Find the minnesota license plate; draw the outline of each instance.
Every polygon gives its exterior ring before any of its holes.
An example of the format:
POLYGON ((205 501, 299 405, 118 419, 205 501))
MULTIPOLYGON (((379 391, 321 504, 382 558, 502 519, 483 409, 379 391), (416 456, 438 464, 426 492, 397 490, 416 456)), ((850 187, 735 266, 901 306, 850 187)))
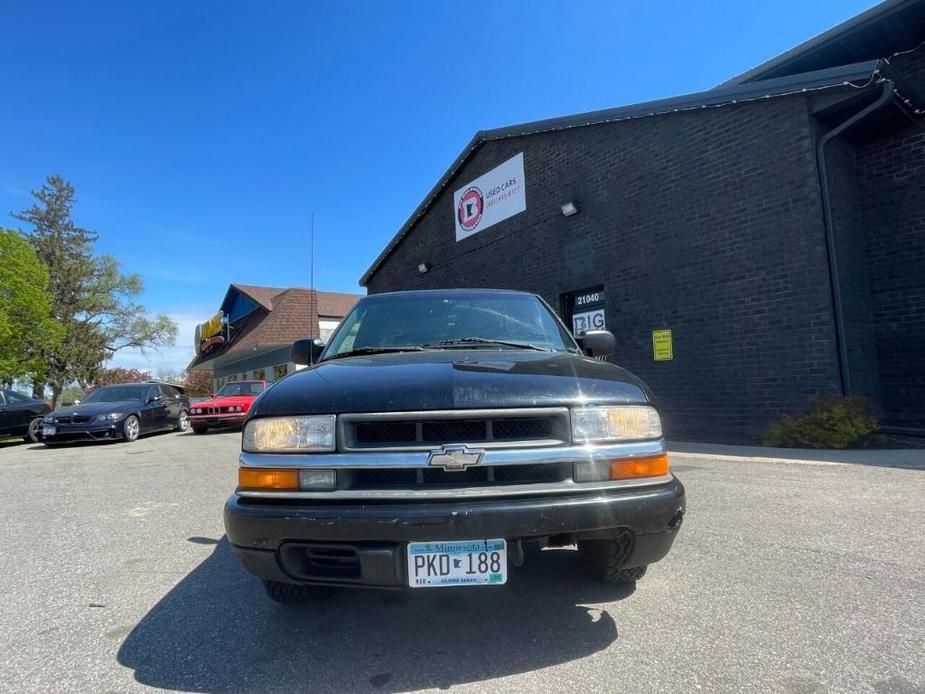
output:
POLYGON ((43 425, 42 432, 42 436, 53 436, 55 433, 55 427, 48 425, 43 425))
POLYGON ((409 543, 407 549, 409 586, 414 588, 474 585, 500 585, 506 583, 507 571, 506 540, 501 539, 462 541, 409 543))

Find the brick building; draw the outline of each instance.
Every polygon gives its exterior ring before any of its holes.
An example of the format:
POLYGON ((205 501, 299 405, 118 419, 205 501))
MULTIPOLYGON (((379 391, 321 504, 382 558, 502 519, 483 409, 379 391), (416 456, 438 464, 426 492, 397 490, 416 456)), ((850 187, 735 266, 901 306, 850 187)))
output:
POLYGON ((602 323, 617 336, 617 361, 645 378, 661 401, 669 434, 747 438, 760 434, 774 416, 805 404, 810 395, 846 393, 868 395, 894 427, 925 428, 925 4, 919 0, 891 0, 710 91, 658 101, 479 132, 360 279, 370 293, 402 289, 489 286, 537 291, 579 329, 589 321, 602 323), (671 329, 673 359, 655 361, 652 332, 671 329))

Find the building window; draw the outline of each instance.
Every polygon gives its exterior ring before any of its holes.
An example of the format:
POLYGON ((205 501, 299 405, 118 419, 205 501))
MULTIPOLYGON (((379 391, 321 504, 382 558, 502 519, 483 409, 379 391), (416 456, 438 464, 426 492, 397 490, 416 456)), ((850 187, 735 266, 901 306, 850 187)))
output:
POLYGON ((253 370, 253 376, 254 380, 265 380, 265 369, 261 368, 253 370))
POLYGON ((281 364, 283 365, 278 365, 274 367, 274 378, 278 379, 282 378, 287 375, 288 371, 288 364, 281 364))

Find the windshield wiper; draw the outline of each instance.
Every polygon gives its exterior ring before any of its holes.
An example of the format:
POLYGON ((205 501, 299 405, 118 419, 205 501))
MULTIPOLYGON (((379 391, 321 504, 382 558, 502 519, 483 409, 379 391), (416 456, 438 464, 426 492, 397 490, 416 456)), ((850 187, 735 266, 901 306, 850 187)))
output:
POLYGON ((324 361, 340 358, 353 356, 364 355, 387 353, 422 351, 422 347, 414 345, 405 345, 407 346, 381 347, 363 347, 339 353, 326 357, 324 361))
POLYGON ((473 336, 460 338, 435 341, 425 343, 421 345, 422 348, 427 349, 446 347, 464 347, 476 344, 506 346, 514 348, 541 351, 552 351, 551 349, 525 342, 491 339, 473 336))

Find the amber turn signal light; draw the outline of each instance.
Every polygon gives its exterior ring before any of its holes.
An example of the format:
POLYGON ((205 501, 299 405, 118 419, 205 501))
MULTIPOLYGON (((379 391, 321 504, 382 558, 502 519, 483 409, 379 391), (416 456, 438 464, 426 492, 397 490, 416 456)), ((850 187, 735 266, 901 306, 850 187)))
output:
POLYGON ((616 460, 610 462, 610 480, 618 480, 645 477, 658 477, 668 474, 669 468, 668 455, 664 453, 655 456, 643 457, 630 459, 616 460))
POLYGON ((300 489, 299 471, 295 469, 276 469, 239 467, 238 474, 238 484, 240 488, 252 490, 296 490, 300 489))

